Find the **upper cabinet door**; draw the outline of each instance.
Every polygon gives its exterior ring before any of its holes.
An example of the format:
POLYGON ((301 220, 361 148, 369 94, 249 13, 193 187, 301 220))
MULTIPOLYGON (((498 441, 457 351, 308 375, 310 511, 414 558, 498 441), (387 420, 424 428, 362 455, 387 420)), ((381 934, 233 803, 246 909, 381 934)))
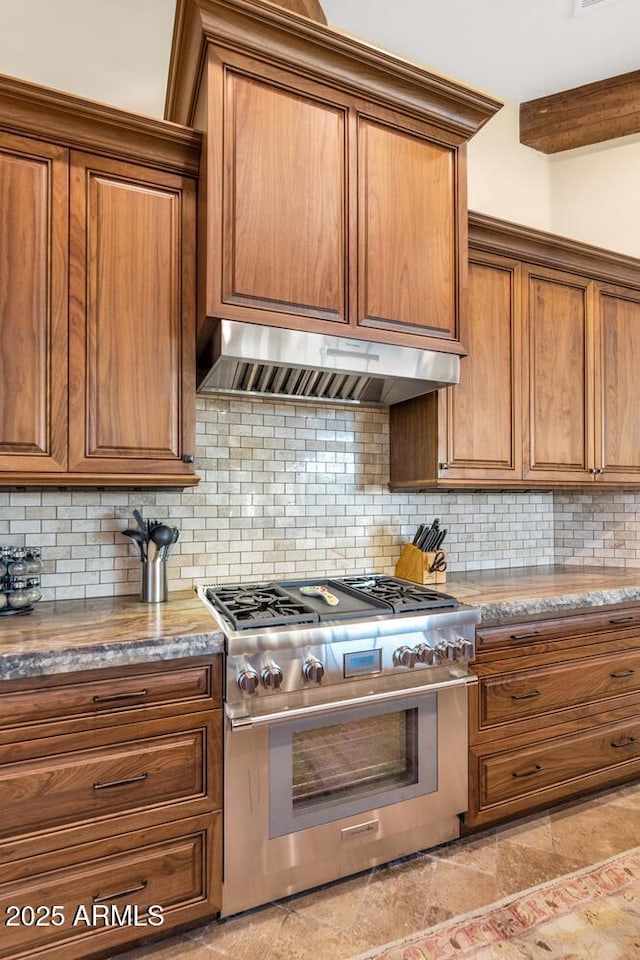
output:
POLYGON ((528 433, 525 454, 525 478, 584 482, 594 478, 593 457, 594 434, 593 413, 593 368, 592 331, 589 319, 593 294, 593 283, 575 276, 533 267, 523 270, 523 311, 525 320, 524 357, 526 418, 528 433))
MULTIPOLYGON (((259 65, 258 76, 227 66, 224 70, 214 57, 215 71, 210 79, 222 101, 222 135, 215 125, 209 145, 209 245, 207 266, 209 278, 208 315, 286 324, 288 318, 309 318, 304 325, 313 331, 313 320, 347 323, 346 254, 347 216, 347 133, 346 110, 338 103, 328 102, 321 87, 303 81, 259 65), (223 223, 221 237, 215 225, 223 223)), ((241 62, 243 58, 226 57, 241 62)))
POLYGON ((459 227, 466 238, 466 210, 464 223, 456 224, 458 197, 459 159, 455 149, 429 139, 417 132, 358 116, 358 228, 359 272, 358 324, 449 340, 458 340, 457 311, 457 293, 462 265, 458 252, 459 227))
POLYGON ((182 462, 183 455, 193 454, 194 430, 194 186, 188 179, 130 164, 72 152, 71 167, 70 306, 70 470, 106 473, 192 473, 194 467, 182 462))
POLYGON ((65 471, 67 456, 67 340, 68 152, 60 147, 0 133, 0 470, 32 473, 65 471))
POLYGON ((596 307, 596 341, 598 361, 596 365, 596 478, 598 482, 637 482, 640 478, 640 377, 638 373, 638 358, 640 354, 640 292, 601 285, 597 290, 596 307))
POLYGON ((460 383, 446 391, 446 418, 440 433, 446 437, 446 449, 441 452, 440 479, 520 479, 522 466, 521 401, 521 327, 519 292, 519 263, 510 260, 472 253, 469 265, 468 331, 467 340, 469 356, 462 359, 460 383))

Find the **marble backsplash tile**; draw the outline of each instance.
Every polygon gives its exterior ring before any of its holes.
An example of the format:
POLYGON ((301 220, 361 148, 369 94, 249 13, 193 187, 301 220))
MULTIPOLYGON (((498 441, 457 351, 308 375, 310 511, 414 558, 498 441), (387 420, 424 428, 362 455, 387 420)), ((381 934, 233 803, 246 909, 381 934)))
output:
MULTIPOLYGON (((403 542, 412 536, 418 523, 438 516, 449 532, 445 544, 451 571, 548 563, 554 559, 554 525, 560 520, 563 537, 558 549, 563 558, 571 547, 570 518, 579 515, 550 492, 479 492, 391 493, 388 489, 388 413, 383 410, 220 397, 197 399, 197 467, 202 483, 186 492, 106 491, 0 492, 0 542, 42 547, 44 599, 59 599, 135 593, 139 587, 140 570, 136 547, 121 533, 131 521, 131 510, 138 506, 147 517, 168 519, 182 531, 168 567, 170 589, 182 589, 200 581, 265 579, 271 577, 372 571, 392 573, 403 542)), ((582 549, 587 551, 586 541, 578 537, 582 549)))

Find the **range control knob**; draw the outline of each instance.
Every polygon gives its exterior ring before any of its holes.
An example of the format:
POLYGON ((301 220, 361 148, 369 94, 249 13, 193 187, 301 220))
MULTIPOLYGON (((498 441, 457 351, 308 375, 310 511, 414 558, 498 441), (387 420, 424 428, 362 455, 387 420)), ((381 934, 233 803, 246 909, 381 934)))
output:
POLYGON ((414 667, 416 662, 416 651, 412 648, 406 646, 402 646, 397 648, 393 655, 393 662, 395 666, 414 667))
POLYGON ((461 637, 457 638, 457 645, 460 651, 460 657, 464 659, 472 659, 474 656, 475 650, 473 642, 461 637))
POLYGON ((282 683, 283 677, 283 671, 277 664, 270 664, 262 670, 261 678, 263 686, 268 689, 278 689, 282 683))
POLYGON ((435 650, 426 643, 420 643, 415 648, 416 657, 418 662, 429 665, 434 665, 436 658, 435 650))
POLYGON ((257 691, 259 680, 257 672, 252 667, 245 667, 240 670, 237 679, 238 686, 243 693, 250 695, 254 695, 257 691))
POLYGON ((320 683, 325 673, 324 667, 320 660, 314 657, 308 657, 303 666, 303 673, 304 679, 313 683, 320 683))

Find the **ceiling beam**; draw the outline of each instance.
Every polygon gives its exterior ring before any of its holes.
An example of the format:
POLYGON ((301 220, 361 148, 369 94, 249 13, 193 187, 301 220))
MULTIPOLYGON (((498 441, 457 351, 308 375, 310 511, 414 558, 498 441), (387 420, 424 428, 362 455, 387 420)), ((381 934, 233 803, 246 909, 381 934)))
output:
POLYGON ((319 0, 269 0, 279 6, 291 11, 305 16, 320 23, 327 24, 327 19, 319 0))
POLYGON ((520 143, 548 154, 606 141, 640 132, 640 70, 621 75, 520 104, 520 143))

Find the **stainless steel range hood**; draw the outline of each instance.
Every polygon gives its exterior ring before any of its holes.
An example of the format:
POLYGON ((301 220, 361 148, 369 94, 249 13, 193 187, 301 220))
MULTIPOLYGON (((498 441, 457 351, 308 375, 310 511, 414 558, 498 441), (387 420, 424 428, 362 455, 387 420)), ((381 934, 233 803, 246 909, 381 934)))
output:
POLYGON ((221 319, 211 340, 211 364, 198 386, 199 394, 229 392, 283 399, 307 399, 315 401, 356 403, 388 406, 459 382, 459 357, 451 354, 344 337, 331 336, 221 319))

